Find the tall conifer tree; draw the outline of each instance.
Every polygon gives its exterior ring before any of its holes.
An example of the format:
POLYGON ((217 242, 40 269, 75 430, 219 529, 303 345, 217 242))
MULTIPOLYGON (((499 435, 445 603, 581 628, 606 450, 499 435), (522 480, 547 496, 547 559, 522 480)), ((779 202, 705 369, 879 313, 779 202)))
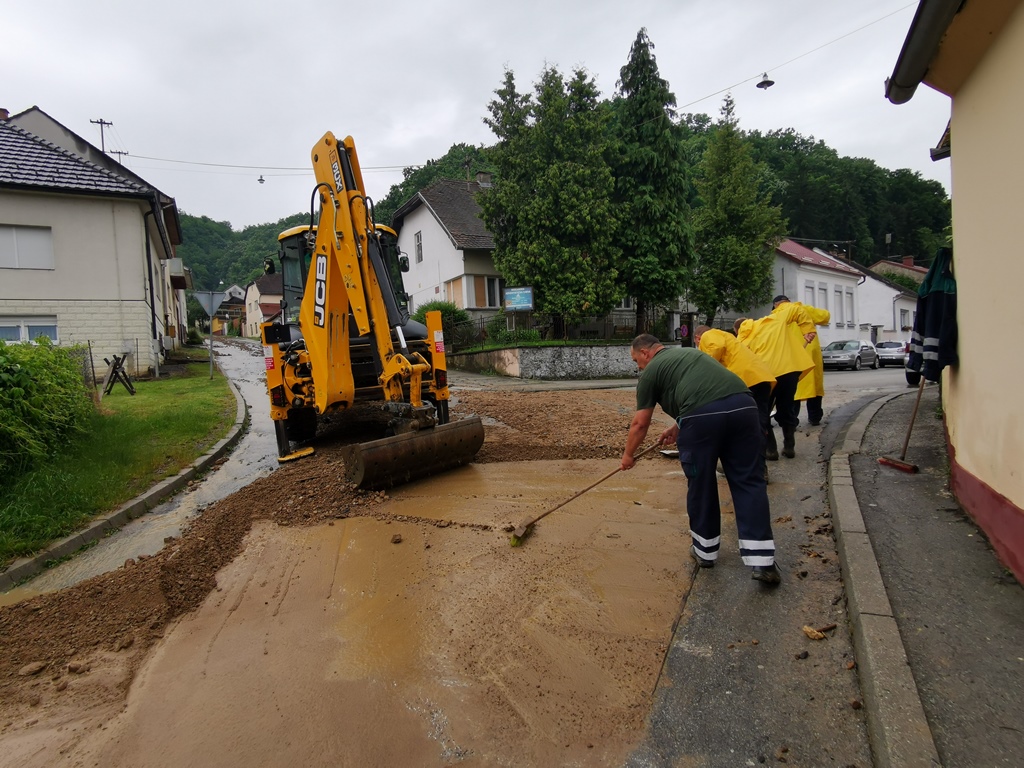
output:
POLYGON ((619 263, 620 281, 626 294, 635 300, 637 334, 649 330, 649 310, 658 305, 674 305, 682 294, 693 250, 693 240, 689 219, 687 171, 681 134, 673 123, 675 100, 667 82, 661 78, 646 29, 640 29, 632 46, 628 62, 620 71, 613 129, 612 162, 615 179, 614 202, 618 227, 617 243, 621 250, 619 263))
POLYGON ((697 173, 696 185, 701 204, 695 211, 693 220, 697 247, 696 263, 689 284, 688 297, 711 326, 719 310, 746 311, 769 300, 773 285, 774 249, 785 235, 786 224, 779 207, 771 204, 769 191, 761 187, 766 175, 763 168, 752 159, 749 147, 739 132, 731 95, 727 95, 721 111, 722 117, 711 133, 697 173))

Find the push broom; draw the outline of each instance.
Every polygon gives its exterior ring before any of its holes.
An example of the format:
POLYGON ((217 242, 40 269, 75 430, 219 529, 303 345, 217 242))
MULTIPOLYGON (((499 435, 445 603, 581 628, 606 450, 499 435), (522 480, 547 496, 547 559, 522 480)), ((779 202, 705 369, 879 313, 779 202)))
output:
POLYGON ((918 392, 916 398, 907 432, 899 458, 881 457, 877 460, 881 464, 886 465, 908 473, 916 473, 920 470, 917 465, 904 461, 907 451, 911 434, 918 410, 926 379, 922 376, 919 383, 918 392))
MULTIPOLYGON (((532 518, 526 519, 515 528, 510 540, 510 546, 518 547, 536 522, 569 503, 621 471, 621 465, 590 485, 554 507, 532 518)), ((638 459, 660 446, 656 443, 634 456, 634 460, 638 459)))

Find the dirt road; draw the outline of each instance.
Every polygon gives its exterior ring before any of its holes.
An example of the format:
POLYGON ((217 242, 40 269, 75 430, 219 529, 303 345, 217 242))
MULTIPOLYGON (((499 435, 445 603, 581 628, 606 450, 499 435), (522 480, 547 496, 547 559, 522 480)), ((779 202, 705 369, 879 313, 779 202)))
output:
POLYGON ((0 765, 166 766, 197 765, 619 765, 638 740, 692 567, 686 562, 687 528, 675 483, 660 482, 679 465, 659 457, 618 475, 543 522, 522 547, 511 549, 506 528, 563 500, 615 467, 632 408, 631 390, 546 393, 463 393, 455 413, 483 415, 488 435, 477 464, 384 494, 355 492, 341 480, 340 440, 323 439, 316 456, 277 471, 210 507, 175 541, 158 553, 62 591, 0 610, 0 765))

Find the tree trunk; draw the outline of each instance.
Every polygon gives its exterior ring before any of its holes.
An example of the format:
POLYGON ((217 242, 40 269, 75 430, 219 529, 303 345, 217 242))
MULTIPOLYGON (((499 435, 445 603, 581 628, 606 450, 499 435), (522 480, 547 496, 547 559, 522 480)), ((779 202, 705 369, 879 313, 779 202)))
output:
POLYGON ((634 331, 636 335, 649 332, 649 323, 647 315, 647 303, 642 299, 634 299, 635 319, 635 324, 634 331))
POLYGON ((561 340, 566 338, 566 333, 567 327, 565 321, 564 316, 560 314, 554 314, 552 317, 552 339, 561 340))

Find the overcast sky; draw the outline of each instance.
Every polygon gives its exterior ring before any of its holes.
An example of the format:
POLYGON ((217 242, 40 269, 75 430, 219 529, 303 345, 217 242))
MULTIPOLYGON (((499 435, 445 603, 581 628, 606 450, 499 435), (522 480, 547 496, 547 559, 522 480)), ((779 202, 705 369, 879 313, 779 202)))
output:
POLYGON ((394 0, 390 2, 186 0, 164 5, 118 0, 50 0, 46 3, 8 0, 2 3, 3 42, 0 46, 0 106, 15 114, 35 105, 98 147, 102 141, 97 119, 111 122, 103 137, 107 150, 123 150, 122 162, 176 201, 181 211, 231 223, 236 230, 308 209, 312 180, 310 149, 326 131, 354 136, 370 197, 381 199, 402 177, 400 168, 443 156, 453 143, 492 144, 495 137, 481 121, 507 67, 514 72, 520 92, 531 90, 545 64, 556 66, 567 76, 581 66, 594 77, 602 96, 611 96, 638 30, 646 26, 662 77, 669 82, 680 112, 706 112, 717 119, 725 91, 732 92, 741 129, 767 131, 786 127, 824 141, 842 155, 871 158, 884 168, 910 168, 949 187, 949 161, 931 162, 927 149, 937 143, 949 117, 949 99, 923 85, 909 104, 894 106, 884 98, 884 81, 892 72, 917 5, 903 0, 861 0, 851 3, 822 0, 535 0, 467 2, 463 0, 394 0), (769 90, 755 88, 764 71, 776 82, 769 90))

